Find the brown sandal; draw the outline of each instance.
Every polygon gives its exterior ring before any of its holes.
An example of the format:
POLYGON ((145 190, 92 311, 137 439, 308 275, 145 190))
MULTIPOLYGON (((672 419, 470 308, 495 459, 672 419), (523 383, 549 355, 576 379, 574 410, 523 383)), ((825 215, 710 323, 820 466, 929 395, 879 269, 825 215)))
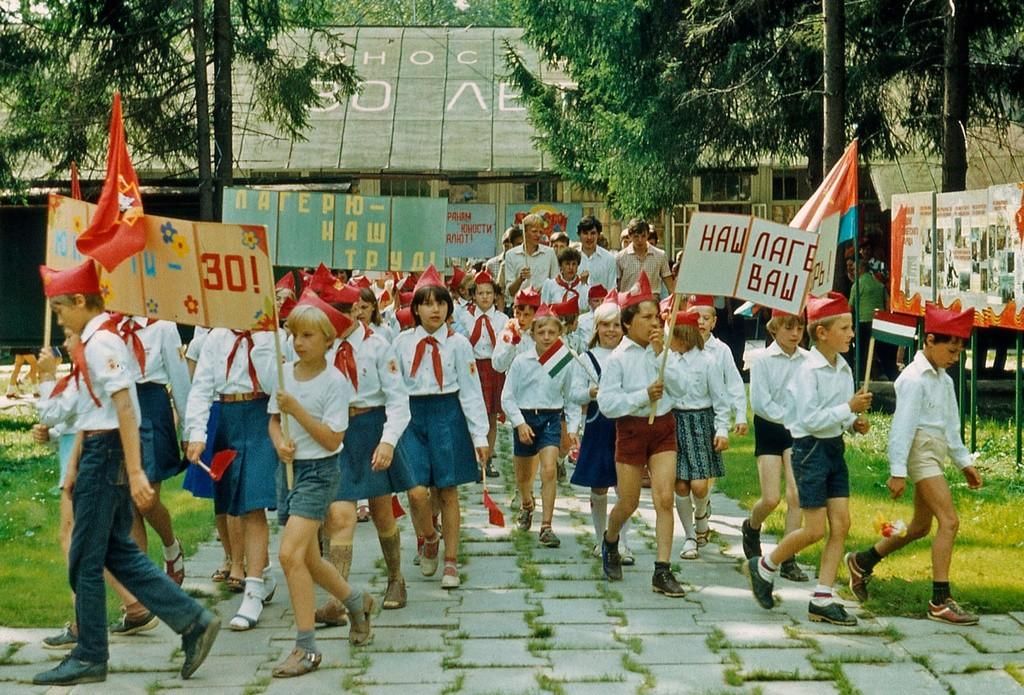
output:
POLYGON ((246 579, 232 576, 228 576, 224 583, 228 590, 234 593, 242 593, 245 589, 245 580, 246 579))
POLYGON ((299 676, 309 673, 315 670, 320 666, 322 659, 322 655, 315 652, 310 652, 300 648, 296 647, 283 662, 274 667, 272 671, 272 676, 276 678, 287 678, 299 676))

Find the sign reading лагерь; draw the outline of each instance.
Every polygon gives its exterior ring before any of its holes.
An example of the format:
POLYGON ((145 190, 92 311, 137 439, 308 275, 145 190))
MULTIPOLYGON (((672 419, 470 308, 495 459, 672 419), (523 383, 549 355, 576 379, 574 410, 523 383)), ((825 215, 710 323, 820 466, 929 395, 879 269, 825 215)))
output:
POLYGON ((268 232, 271 258, 274 265, 315 267, 321 262, 332 268, 353 268, 369 271, 399 270, 421 271, 432 265, 444 267, 448 202, 442 198, 416 198, 376 197, 317 191, 295 191, 252 188, 227 188, 224 193, 222 219, 226 222, 266 225, 268 232))

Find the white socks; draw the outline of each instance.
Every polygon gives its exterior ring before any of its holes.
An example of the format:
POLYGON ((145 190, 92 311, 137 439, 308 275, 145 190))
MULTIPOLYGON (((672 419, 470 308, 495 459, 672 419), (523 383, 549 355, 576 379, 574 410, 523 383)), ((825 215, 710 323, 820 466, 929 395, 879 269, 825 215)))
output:
POLYGON ((163 555, 166 562, 170 562, 178 558, 181 553, 180 543, 176 537, 171 545, 163 547, 163 555))
POLYGON ((689 494, 683 496, 676 494, 675 499, 677 514, 683 527, 686 538, 695 538, 694 525, 694 507, 689 494))
POLYGON ((832 592, 832 588, 818 583, 814 589, 811 601, 814 605, 821 607, 833 602, 834 598, 832 592))
POLYGON ((691 491, 694 518, 696 523, 696 531, 702 533, 707 533, 709 526, 708 508, 709 506, 709 496, 702 497, 696 497, 691 491))
POLYGON ((763 555, 757 563, 758 572, 765 581, 774 582, 776 576, 778 572, 778 566, 774 565, 771 560, 769 555, 763 555))
POLYGON ((260 578, 247 577, 245 581, 245 590, 242 602, 237 612, 230 622, 230 628, 238 630, 245 630, 254 627, 262 613, 265 590, 264 580, 260 578))
POLYGON ((599 544, 607 527, 608 501, 608 494, 598 494, 592 491, 590 494, 591 514, 596 537, 599 544))

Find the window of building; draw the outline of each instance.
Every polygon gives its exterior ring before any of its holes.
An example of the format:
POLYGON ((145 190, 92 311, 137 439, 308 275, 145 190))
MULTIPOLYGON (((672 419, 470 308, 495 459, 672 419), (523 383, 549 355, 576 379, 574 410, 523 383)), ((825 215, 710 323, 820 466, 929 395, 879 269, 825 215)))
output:
POLYGON ((380 180, 380 196, 431 197, 431 187, 429 179, 413 178, 386 178, 380 180))
POLYGON ((701 201, 713 202, 724 201, 749 201, 751 197, 751 183, 752 175, 748 172, 710 172, 701 175, 701 201))
POLYGON ((550 202, 557 201, 558 189, 558 181, 555 179, 546 179, 527 182, 523 185, 523 202, 535 203, 538 202, 550 202))
POLYGON ((807 173, 805 169, 789 170, 774 171, 772 175, 772 199, 776 201, 791 200, 806 200, 812 193, 807 178, 807 173))

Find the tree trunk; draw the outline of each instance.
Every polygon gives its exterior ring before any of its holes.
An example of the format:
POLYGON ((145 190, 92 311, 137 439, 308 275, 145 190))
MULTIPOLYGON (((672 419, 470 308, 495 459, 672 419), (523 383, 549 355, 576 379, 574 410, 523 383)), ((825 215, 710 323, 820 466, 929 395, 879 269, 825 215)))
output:
POLYGON ((810 190, 816 190, 824 178, 823 163, 824 142, 823 137, 823 114, 820 100, 817 105, 810 108, 808 116, 808 138, 806 146, 807 166, 806 178, 810 190))
POLYGON ((216 145, 215 168, 215 202, 218 219, 222 208, 224 189, 233 183, 232 85, 233 35, 230 0, 214 0, 214 114, 214 138, 216 145))
POLYGON ((824 24, 824 98, 823 169, 827 172, 841 157, 846 145, 844 124, 845 100, 845 15, 844 0, 822 0, 824 24))
POLYGON ((945 9, 944 71, 943 140, 942 191, 960 191, 966 189, 967 160, 966 155, 966 131, 968 116, 968 100, 970 87, 969 74, 969 32, 967 26, 968 21, 964 14, 967 10, 967 3, 943 2, 945 9))
POLYGON ((211 167, 211 154, 208 83, 207 76, 207 62, 205 14, 205 0, 193 0, 193 50, 195 66, 197 135, 198 186, 199 196, 199 220, 208 221, 213 220, 213 181, 211 167))

